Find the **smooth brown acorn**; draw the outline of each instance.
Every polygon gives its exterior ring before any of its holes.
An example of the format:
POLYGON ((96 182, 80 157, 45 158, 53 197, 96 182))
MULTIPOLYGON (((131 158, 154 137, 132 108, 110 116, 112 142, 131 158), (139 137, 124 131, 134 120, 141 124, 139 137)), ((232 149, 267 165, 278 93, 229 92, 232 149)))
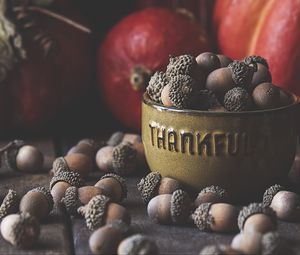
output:
POLYGON ((28 213, 33 216, 37 218, 38 220, 42 220, 46 218, 49 214, 52 211, 54 202, 53 203, 53 198, 50 192, 47 188, 43 187, 37 187, 27 192, 22 198, 20 202, 20 206, 19 209, 21 213, 28 213))
POLYGON ((95 157, 96 153, 96 152, 100 149, 98 148, 102 146, 94 140, 92 139, 82 139, 74 146, 68 151, 67 155, 73 154, 76 153, 80 153, 85 155, 93 159, 95 157))
POLYGON ((257 70, 253 75, 250 86, 251 91, 252 90, 259 84, 266 82, 272 82, 272 77, 270 72, 268 68, 264 65, 260 63, 258 63, 257 66, 257 70))
POLYGON ((233 60, 227 56, 226 55, 218 54, 217 55, 220 61, 220 68, 227 67, 231 62, 232 64, 233 60))
POLYGON ((226 190, 218 186, 212 185, 213 186, 209 186, 201 190, 198 195, 194 202, 195 207, 197 207, 201 204, 206 203, 223 203, 228 201, 229 199, 228 194, 226 190))
POLYGON ((96 155, 96 163, 99 169, 104 172, 108 172, 113 171, 112 163, 113 159, 113 151, 114 147, 110 146, 106 146, 104 147, 103 147, 99 150, 98 151, 96 155))
POLYGON ((262 243, 262 238, 263 234, 255 232, 243 232, 238 234, 233 238, 233 239, 231 243, 231 247, 236 250, 240 251, 244 254, 250 255, 257 254, 261 254, 262 243))
POLYGON ((258 85, 257 85, 253 91, 252 94, 253 101, 257 108, 260 109, 270 109, 275 108, 280 106, 280 90, 275 86, 271 83, 262 83, 258 85))
POLYGON ((78 208, 78 213, 85 217, 87 227, 91 230, 94 230, 106 224, 112 223, 117 220, 122 222, 125 224, 129 225, 131 221, 130 215, 126 209, 126 208, 118 204, 111 202, 107 196, 103 195, 97 195, 91 199, 87 205, 78 208))
POLYGON ((8 192, 4 198, 0 207, 0 220, 1 220, 6 216, 13 213, 16 213, 18 210, 20 198, 16 191, 12 189, 9 189, 8 192))
POLYGON ((205 52, 203 53, 202 53, 196 57, 196 61, 201 70, 206 74, 206 76, 213 71, 221 67, 221 65, 220 60, 216 54, 209 52, 205 52))
POLYGON ((222 203, 203 203, 198 206, 192 215, 193 220, 195 225, 202 231, 226 232, 234 232, 238 230, 237 221, 238 213, 238 209, 234 206, 230 204, 222 203))
POLYGON ((217 244, 215 245, 208 245, 203 248, 200 252, 199 255, 210 255, 208 254, 215 255, 244 255, 239 251, 238 251, 227 245, 221 244, 217 244))

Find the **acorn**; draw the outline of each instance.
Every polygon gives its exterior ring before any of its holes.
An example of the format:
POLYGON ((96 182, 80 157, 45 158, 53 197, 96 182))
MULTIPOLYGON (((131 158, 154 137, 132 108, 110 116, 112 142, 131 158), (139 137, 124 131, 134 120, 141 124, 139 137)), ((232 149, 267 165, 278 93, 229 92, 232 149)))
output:
POLYGON ((79 207, 77 211, 81 215, 85 217, 87 227, 91 230, 94 230, 104 225, 104 224, 108 224, 113 222, 119 220, 128 225, 129 225, 131 220, 128 211, 122 206, 118 204, 111 202, 108 196, 102 195, 97 195, 91 199, 87 205, 79 207))
POLYGON ((244 254, 250 254, 248 255, 257 254, 261 254, 262 243, 261 245, 262 237, 263 236, 261 233, 253 232, 244 232, 237 234, 233 239, 231 245, 232 248, 236 250, 240 251, 244 254))
POLYGON ((293 252, 290 245, 288 244, 287 240, 280 236, 278 232, 266 232, 262 237, 262 242, 261 240, 262 245, 261 254, 264 255, 274 255, 289 254, 293 254, 293 252))
POLYGON ((1 228, 1 233, 3 238, 10 243, 15 246, 23 248, 28 248, 32 247, 36 244, 39 237, 40 231, 40 227, 37 219, 26 212, 25 214, 11 214, 7 216, 2 220, 0 230, 1 228))
POLYGON ((70 186, 72 187, 67 188, 65 192, 64 196, 61 201, 64 205, 66 209, 69 214, 73 215, 77 214, 77 209, 81 206, 87 204, 94 196, 99 195, 107 195, 104 190, 98 187, 92 186, 85 186, 78 188, 74 186, 70 186))
POLYGON ((50 184, 51 195, 53 196, 53 200, 55 204, 60 203, 65 194, 65 192, 70 186, 80 187, 82 183, 82 181, 79 174, 74 172, 62 171, 61 170, 58 174, 51 179, 50 184))
POLYGON ((157 195, 166 194, 171 194, 175 191, 179 189, 181 189, 181 184, 176 180, 172 178, 168 177, 162 177, 159 172, 152 172, 147 175, 147 176, 143 177, 137 185, 137 187, 141 195, 143 202, 146 204, 154 197, 157 195))
POLYGON ((202 53, 196 57, 196 61, 201 70, 207 75, 213 71, 221 67, 221 64, 219 59, 217 55, 213 53, 209 52, 205 52, 203 53, 202 53))
POLYGON ((238 251, 227 245, 222 244, 218 244, 216 245, 208 245, 203 248, 202 249, 199 254, 200 255, 240 255, 242 254, 238 251))
POLYGON ((113 224, 108 224, 104 226, 99 228, 93 232, 89 239, 89 246, 92 253, 97 255, 116 254, 117 252, 118 246, 120 242, 121 242, 123 238, 123 234, 121 230, 113 224))
POLYGON ((123 139, 124 135, 124 132, 118 131, 116 132, 114 132, 107 141, 106 144, 107 146, 114 147, 121 143, 123 139))
POLYGON ((19 209, 21 213, 28 213, 33 216, 37 218, 38 220, 42 220, 46 218, 49 214, 52 211, 54 202, 53 203, 53 198, 50 192, 47 188, 43 187, 37 187, 27 192, 21 199, 19 209))
POLYGON ((212 91, 205 89, 203 90, 197 91, 195 95, 194 96, 193 102, 191 106, 192 109, 201 110, 206 110, 221 106, 215 93, 212 91))
POLYGON ((6 216, 10 214, 15 213, 18 211, 19 201, 20 200, 18 195, 16 191, 12 189, 9 189, 9 190, 5 197, 4 198, 0 207, 0 220, 4 218, 6 216))
POLYGON ((134 147, 137 144, 141 144, 142 142, 142 140, 141 135, 132 133, 125 133, 121 142, 126 142, 131 143, 134 147))
POLYGON ((279 88, 280 92, 280 106, 285 106, 293 103, 293 99, 291 95, 287 92, 279 88))
POLYGON ((220 64, 220 68, 227 67, 231 62, 232 64, 233 60, 227 56, 221 54, 217 54, 218 59, 219 57, 220 64))
POLYGON ((60 157, 56 159, 53 163, 52 172, 55 175, 60 172, 63 171, 68 171, 75 172, 80 174, 81 178, 86 178, 89 173, 93 170, 93 161, 90 157, 85 155, 81 153, 73 153, 64 157, 60 157))
POLYGON ((124 178, 120 176, 113 173, 108 173, 101 177, 101 179, 93 186, 101 188, 110 199, 114 202, 120 202, 124 200, 127 196, 127 186, 124 178))
POLYGON ((217 203, 226 202, 228 199, 228 194, 226 190, 218 186, 212 185, 213 186, 209 186, 201 190, 198 195, 194 202, 194 204, 197 208, 200 204, 207 203, 217 203))
POLYGON ((252 203, 247 206, 243 207, 239 214, 238 219, 238 225, 240 230, 244 232, 253 232, 264 233, 275 230, 277 227, 277 220, 275 211, 271 208, 261 203, 252 203))
POLYGON ((239 87, 235 87, 227 92, 224 97, 224 104, 225 108, 229 111, 236 112, 245 111, 249 109, 251 104, 251 98, 248 92, 243 88, 239 87))
POLYGON ((191 55, 185 54, 187 55, 182 55, 175 57, 170 57, 169 62, 168 66, 167 64, 166 75, 169 80, 170 79, 171 79, 178 75, 188 75, 190 76, 198 70, 196 59, 191 55))
POLYGON ((253 63, 260 64, 267 68, 268 70, 269 68, 269 67, 268 63, 266 59, 260 56, 256 55, 253 55, 245 57, 243 61, 248 65, 252 64, 253 63))
POLYGON ((263 196, 263 204, 266 206, 270 206, 276 213, 278 219, 287 221, 291 221, 296 220, 299 218, 300 214, 300 198, 296 193, 289 191, 288 191, 283 187, 277 184, 268 188, 265 192, 263 196))
POLYGON ((126 238, 119 244, 118 249, 118 255, 141 255, 139 254, 148 255, 155 255, 159 254, 157 245, 156 244, 153 240, 148 237, 144 235, 139 234, 135 234, 126 238))
POLYGON ((152 76, 146 89, 146 93, 147 92, 150 99, 157 103, 162 103, 161 100, 161 93, 163 88, 168 84, 168 80, 165 73, 160 71, 156 71, 152 76))
POLYGON ((179 189, 170 194, 165 194, 159 195, 151 199, 147 207, 148 216, 153 220, 159 223, 166 224, 174 223, 177 224, 182 224, 188 222, 188 216, 190 212, 191 208, 191 201, 188 195, 185 191, 179 189))
POLYGON ((20 140, 14 140, 6 145, 5 147, 0 150, 5 152, 4 153, 4 158, 6 162, 7 165, 12 169, 17 170, 23 172, 38 172, 43 170, 44 157, 42 153, 35 147, 30 145, 26 145, 24 141, 20 140))
POLYGON ((114 147, 110 146, 105 146, 98 150, 98 151, 96 155, 96 163, 99 169, 104 172, 108 172, 113 171, 112 163, 113 157, 113 151, 114 147))
POLYGON ((265 65, 258 63, 257 66, 257 70, 253 75, 250 85, 250 89, 253 90, 258 84, 266 82, 272 82, 272 77, 271 73, 267 67, 265 65))
POLYGON ((278 107, 280 104, 280 92, 278 88, 276 87, 271 83, 262 83, 258 85, 257 85, 253 91, 252 93, 253 101, 257 108, 262 109, 270 109, 278 107))
POLYGON ((237 224, 238 210, 236 207, 230 204, 222 203, 203 203, 198 206, 192 215, 193 220, 195 225, 202 231, 226 232, 235 232, 238 228, 237 224))
POLYGON ((94 140, 92 139, 82 139, 73 147, 68 151, 67 155, 73 154, 76 153, 80 153, 85 155, 93 159, 94 159, 95 156, 97 151, 101 145, 94 140))
POLYGON ((168 107, 172 107, 173 105, 173 104, 170 98, 170 91, 171 85, 170 83, 164 87, 161 94, 161 100, 163 105, 168 107))

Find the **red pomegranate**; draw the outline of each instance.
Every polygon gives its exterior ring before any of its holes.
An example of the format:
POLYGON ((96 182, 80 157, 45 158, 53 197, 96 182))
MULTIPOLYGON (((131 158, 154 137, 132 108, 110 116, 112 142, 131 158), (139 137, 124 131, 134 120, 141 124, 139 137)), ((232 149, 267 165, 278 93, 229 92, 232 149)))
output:
POLYGON ((126 126, 136 130, 140 130, 141 98, 151 74, 156 70, 162 70, 166 68, 170 54, 174 56, 186 53, 196 55, 209 49, 208 39, 203 30, 196 21, 184 14, 162 8, 147 8, 141 11, 136 12, 126 17, 113 27, 99 48, 98 55, 98 74, 99 86, 104 100, 114 115, 118 119, 126 126))
POLYGON ((24 130, 33 130, 47 125, 55 116, 61 110, 68 104, 79 99, 81 94, 89 87, 91 74, 92 52, 92 42, 90 32, 86 27, 85 21, 79 12, 75 8, 70 0, 38 0, 10 1, 0 0, 2 14, 0 18, 5 26, 1 26, 0 51, 0 130, 5 131, 13 129, 24 130))

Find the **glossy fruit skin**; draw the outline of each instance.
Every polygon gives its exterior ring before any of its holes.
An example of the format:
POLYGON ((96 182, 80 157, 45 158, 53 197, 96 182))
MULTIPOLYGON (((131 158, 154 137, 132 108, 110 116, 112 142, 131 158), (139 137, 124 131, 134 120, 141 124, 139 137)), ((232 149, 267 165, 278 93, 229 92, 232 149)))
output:
MULTIPOLYGON (((50 56, 45 58, 37 45, 27 38, 23 38, 24 45, 27 52, 27 59, 22 61, 16 65, 6 80, 0 94, 0 118, 1 124, 0 129, 11 133, 11 129, 25 131, 39 130, 42 126, 44 129, 57 114, 80 97, 88 89, 91 76, 92 52, 92 36, 82 32, 61 22, 47 16, 33 12, 36 21, 44 32, 48 33, 56 42, 58 46, 58 52, 50 56)), ((86 22, 80 13, 69 0, 61 1, 56 0, 51 10, 67 17, 79 23, 86 25, 86 22)))
POLYGON ((300 88, 299 84, 300 80, 298 73, 300 66, 300 30, 298 29, 300 25, 300 2, 296 0, 288 1, 283 9, 280 1, 270 0, 253 1, 251 0, 238 1, 228 0, 217 0, 215 5, 214 14, 214 21, 215 31, 220 51, 226 55, 235 59, 241 59, 248 55, 260 55, 267 59, 273 79, 274 83, 300 96, 300 88))
POLYGON ((97 71, 99 87, 103 99, 116 118, 118 119, 125 125, 136 130, 140 130, 141 100, 145 88, 138 91, 134 91, 130 82, 130 71, 133 67, 142 66, 153 72, 157 70, 164 70, 169 60, 169 55, 177 56, 186 53, 191 54, 195 56, 204 51, 209 51, 209 46, 207 36, 198 24, 193 20, 183 15, 167 9, 161 8, 148 8, 134 13, 126 17, 113 27, 99 48, 97 60, 97 71))

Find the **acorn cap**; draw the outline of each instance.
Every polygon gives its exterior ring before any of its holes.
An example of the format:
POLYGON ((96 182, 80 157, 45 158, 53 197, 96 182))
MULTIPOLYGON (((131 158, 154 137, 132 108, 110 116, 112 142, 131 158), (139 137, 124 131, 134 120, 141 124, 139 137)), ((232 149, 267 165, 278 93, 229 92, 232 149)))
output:
POLYGON ((207 193, 214 193, 218 195, 218 197, 223 198, 221 199, 226 199, 228 198, 228 194, 227 191, 219 186, 212 185, 207 187, 206 187, 200 191, 201 192, 197 195, 200 196, 207 193))
POLYGON ((224 97, 224 104, 225 108, 229 111, 238 112, 247 110, 249 107, 249 102, 250 96, 248 92, 243 88, 239 87, 235 87, 227 92, 224 97))
POLYGON ((119 174, 126 174, 132 172, 134 166, 135 167, 136 166, 137 156, 137 152, 135 148, 133 148, 132 144, 127 142, 126 143, 122 143, 113 148, 113 155, 112 166, 114 171, 119 174))
POLYGON ((278 232, 268 232, 262 236, 262 249, 261 254, 264 255, 274 255, 287 254, 291 254, 290 248, 287 244, 286 240, 281 237, 278 232))
POLYGON ((137 234, 130 236, 123 240, 123 242, 122 240, 123 245, 119 247, 123 250, 119 251, 119 254, 128 255, 140 255, 138 254, 153 255, 158 254, 158 248, 156 244, 153 240, 146 236, 141 234, 137 234), (126 242, 126 245, 123 243, 124 242, 126 242))
POLYGON ((211 215, 209 213, 210 208, 213 203, 202 203, 202 204, 198 206, 192 215, 192 219, 193 219, 195 225, 202 231, 206 231, 210 230, 210 226, 213 220, 211 215))
POLYGON ((270 187, 264 192, 263 199, 263 204, 266 206, 270 206, 273 198, 279 191, 285 190, 285 188, 283 186, 276 184, 270 187))
POLYGON ((77 211, 78 211, 79 214, 84 215, 86 222, 87 227, 91 230, 95 230, 96 229, 104 224, 103 219, 106 209, 106 207, 110 200, 107 196, 103 195, 97 195, 91 199, 87 205, 79 207, 77 211))
POLYGON ((10 188, 7 194, 3 200, 1 205, 0 208, 0 220, 4 218, 6 216, 17 211, 18 206, 19 202, 19 197, 16 191, 10 188))
POLYGON ((159 172, 152 172, 148 174, 148 175, 141 179, 141 180, 137 185, 137 187, 141 195, 142 199, 145 204, 148 204, 149 202, 155 195, 156 190, 159 185, 162 178, 162 177, 159 172))
POLYGON ((82 185, 82 181, 79 174, 75 172, 65 171, 61 171, 51 179, 50 184, 50 191, 56 183, 61 181, 69 183, 72 186, 80 187, 82 185))
POLYGON ((199 255, 226 255, 226 251, 225 253, 223 248, 222 250, 222 245, 209 245, 205 246, 200 252, 199 255))
POLYGON ((62 171, 70 171, 70 170, 66 161, 64 157, 59 157, 55 159, 53 163, 53 167, 52 168, 53 172, 55 175, 62 171))
POLYGON ((227 66, 230 68, 232 72, 232 78, 236 86, 245 88, 246 89, 250 83, 252 79, 254 71, 254 68, 241 61, 235 60, 227 66))
POLYGON ((188 108, 193 103, 192 101, 194 94, 196 91, 196 83, 194 79, 190 76, 186 75, 178 75, 173 77, 170 81, 171 86, 169 91, 169 95, 170 99, 174 106, 180 109, 184 108, 188 108))
POLYGON ((162 103, 161 98, 161 94, 164 87, 168 84, 168 80, 165 73, 160 71, 158 71, 154 73, 151 78, 146 89, 150 99, 157 103, 162 103))
POLYGON ((38 220, 33 216, 32 216, 28 213, 21 213, 19 219, 12 227, 12 231, 10 232, 12 239, 12 243, 17 246, 19 247, 23 247, 27 245, 27 240, 26 236, 27 234, 28 228, 33 229, 34 229, 34 231, 38 233, 40 232, 40 228, 38 220))
POLYGON ((191 75, 193 74, 195 69, 197 69, 197 63, 195 57, 194 57, 191 55, 185 54, 187 55, 183 55, 175 57, 170 57, 168 67, 167 65, 166 74, 167 78, 170 79, 178 75, 191 75))
POLYGON ((245 57, 243 61, 248 65, 254 63, 259 63, 263 65, 269 69, 269 67, 268 63, 266 59, 260 56, 254 55, 250 56, 247 56, 246 59, 245 57))
POLYGON ((174 191, 171 198, 171 207, 170 209, 172 221, 175 223, 182 223, 186 221, 190 212, 190 208, 191 202, 189 195, 184 191, 180 189, 179 189, 175 191, 174 191))
POLYGON ((255 214, 264 214, 270 217, 271 221, 275 224, 273 225, 277 225, 277 219, 276 214, 274 210, 268 206, 266 206, 261 203, 252 203, 247 206, 244 206, 240 212, 238 218, 238 225, 240 230, 242 231, 243 229, 244 224, 249 217, 255 214))
POLYGON ((103 175, 100 180, 107 178, 113 178, 118 181, 121 187, 122 191, 122 193, 121 200, 125 199, 127 196, 127 187, 125 179, 119 175, 113 173, 110 173, 103 175))
POLYGON ((47 201, 49 206, 49 210, 51 211, 53 209, 54 203, 52 194, 51 194, 49 189, 45 187, 39 186, 41 187, 37 187, 31 190, 31 192, 38 192, 42 193, 45 197, 47 201))
POLYGON ((5 149, 4 156, 4 160, 6 164, 9 168, 14 170, 18 170, 16 163, 16 159, 19 149, 25 145, 26 143, 22 140, 15 140, 11 142, 11 146, 6 150, 5 149))
POLYGON ((73 186, 66 188, 65 194, 61 201, 65 206, 66 209, 69 214, 74 215, 77 213, 77 209, 83 204, 79 201, 78 196, 78 188, 74 186, 73 186))
POLYGON ((115 147, 116 146, 122 142, 124 135, 124 133, 120 131, 113 133, 108 140, 106 144, 109 146, 115 147))

